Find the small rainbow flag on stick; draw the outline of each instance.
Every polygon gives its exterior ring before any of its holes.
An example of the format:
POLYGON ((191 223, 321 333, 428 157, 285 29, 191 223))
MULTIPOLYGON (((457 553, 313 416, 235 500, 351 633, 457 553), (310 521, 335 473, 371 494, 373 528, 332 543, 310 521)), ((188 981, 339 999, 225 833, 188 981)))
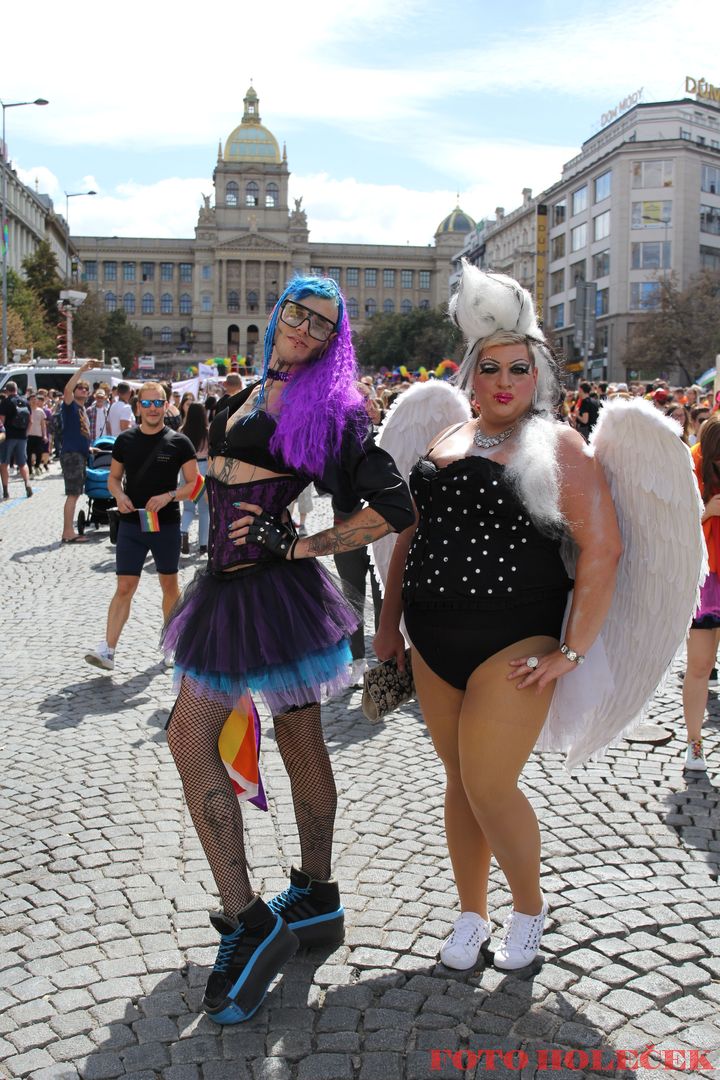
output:
POLYGON ((259 761, 261 730, 258 714, 250 693, 241 697, 228 717, 220 733, 218 746, 221 758, 229 775, 239 802, 249 801, 264 811, 268 808, 259 767, 259 761))
POLYGON ((145 509, 138 510, 139 516, 141 531, 145 533, 156 533, 160 531, 160 525, 158 512, 145 509))
POLYGON ((205 486, 205 480, 202 475, 198 474, 190 498, 193 502, 197 503, 203 493, 205 486))

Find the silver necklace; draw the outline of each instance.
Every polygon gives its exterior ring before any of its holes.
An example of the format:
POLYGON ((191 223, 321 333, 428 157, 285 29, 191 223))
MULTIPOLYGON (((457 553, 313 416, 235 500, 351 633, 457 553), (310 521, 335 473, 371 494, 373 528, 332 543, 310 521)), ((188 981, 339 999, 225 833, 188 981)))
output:
POLYGON ((499 445, 511 436, 515 429, 516 425, 514 425, 497 435, 492 436, 483 434, 479 427, 477 427, 473 437, 474 444, 483 449, 490 449, 499 445))

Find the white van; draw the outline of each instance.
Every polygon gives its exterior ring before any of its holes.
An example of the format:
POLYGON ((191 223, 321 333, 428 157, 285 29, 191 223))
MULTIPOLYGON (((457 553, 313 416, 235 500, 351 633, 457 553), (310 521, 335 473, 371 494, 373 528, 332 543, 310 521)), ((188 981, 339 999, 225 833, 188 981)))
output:
MULTIPOLYGON (((0 368, 0 392, 7 381, 15 381, 19 393, 24 395, 30 389, 52 389, 62 392, 68 380, 86 361, 82 359, 75 359, 70 362, 61 362, 54 359, 37 359, 27 363, 11 364, 0 368)), ((109 362, 87 372, 85 377, 91 386, 96 382, 106 382, 111 385, 113 379, 123 379, 123 370, 116 357, 109 362)))

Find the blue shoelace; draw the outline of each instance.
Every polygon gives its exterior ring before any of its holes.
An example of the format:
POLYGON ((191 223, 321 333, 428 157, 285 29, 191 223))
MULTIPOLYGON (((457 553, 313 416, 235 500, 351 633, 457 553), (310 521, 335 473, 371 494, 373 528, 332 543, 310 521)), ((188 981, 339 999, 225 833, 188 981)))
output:
POLYGON ((310 887, 301 887, 291 884, 288 888, 268 902, 268 907, 277 915, 282 916, 285 910, 298 900, 310 894, 310 887))
POLYGON ((241 923, 231 934, 225 935, 221 935, 221 941, 214 966, 213 971, 222 973, 227 970, 238 942, 245 930, 244 924, 241 923))

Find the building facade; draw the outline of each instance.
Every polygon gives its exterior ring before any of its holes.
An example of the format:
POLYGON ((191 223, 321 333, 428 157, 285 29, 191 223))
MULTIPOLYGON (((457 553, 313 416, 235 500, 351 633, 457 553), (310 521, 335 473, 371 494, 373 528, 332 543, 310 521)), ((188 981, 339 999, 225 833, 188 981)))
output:
POLYGON ((347 300, 348 313, 355 330, 361 330, 377 312, 403 312, 448 302, 448 266, 460 240, 475 223, 457 210, 439 225, 433 245, 420 246, 314 243, 310 238, 307 213, 299 198, 289 207, 287 153, 261 121, 258 96, 251 86, 245 95, 243 120, 218 150, 210 194, 204 195, 193 239, 181 240, 81 236, 73 238, 81 259, 80 285, 98 292, 106 311, 122 308, 143 333, 145 351, 162 357, 184 352, 200 356, 244 356, 255 360, 269 313, 293 272, 325 274, 337 280, 347 300))
MULTIPOLYGON (((21 274, 23 260, 34 253, 41 242, 45 241, 49 243, 61 273, 65 265, 66 247, 68 240, 67 228, 63 217, 55 213, 53 203, 49 196, 34 191, 21 182, 10 162, 4 164, 0 157, 0 170, 4 170, 6 190, 6 216, 8 232, 7 268, 21 274)), ((69 253, 74 254, 72 247, 69 253)))

